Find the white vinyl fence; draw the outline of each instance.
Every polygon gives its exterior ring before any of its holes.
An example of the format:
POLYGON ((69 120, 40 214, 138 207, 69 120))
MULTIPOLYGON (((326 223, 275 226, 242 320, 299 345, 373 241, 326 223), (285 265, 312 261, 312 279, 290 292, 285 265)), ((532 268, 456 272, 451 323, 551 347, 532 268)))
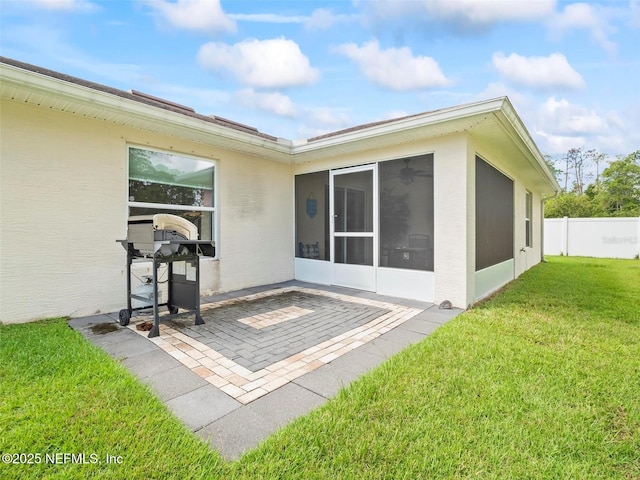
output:
POLYGON ((550 255, 559 255, 582 256, 609 258, 637 258, 640 254, 640 217, 610 218, 565 218, 553 218, 544 220, 544 253, 550 255))

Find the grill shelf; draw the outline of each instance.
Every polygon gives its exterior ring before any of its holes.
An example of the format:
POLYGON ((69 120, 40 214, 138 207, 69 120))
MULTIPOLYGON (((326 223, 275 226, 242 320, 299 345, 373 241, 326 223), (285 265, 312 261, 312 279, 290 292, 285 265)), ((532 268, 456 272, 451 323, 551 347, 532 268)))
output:
POLYGON ((215 256, 215 245, 213 241, 197 240, 197 228, 190 222, 178 216, 165 214, 150 215, 129 218, 127 240, 117 240, 127 252, 127 308, 119 311, 119 322, 123 327, 129 324, 132 314, 136 311, 153 309, 154 323, 148 335, 149 338, 159 336, 159 324, 161 320, 158 307, 166 306, 170 314, 161 316, 163 321, 176 315, 181 308, 195 314, 195 325, 204 324, 200 311, 200 267, 199 256, 215 256), (131 270, 134 260, 152 262, 152 298, 143 297, 132 293, 131 270), (168 302, 158 303, 158 268, 163 264, 167 264, 168 274, 168 302), (153 305, 138 307, 132 307, 133 298, 153 305))

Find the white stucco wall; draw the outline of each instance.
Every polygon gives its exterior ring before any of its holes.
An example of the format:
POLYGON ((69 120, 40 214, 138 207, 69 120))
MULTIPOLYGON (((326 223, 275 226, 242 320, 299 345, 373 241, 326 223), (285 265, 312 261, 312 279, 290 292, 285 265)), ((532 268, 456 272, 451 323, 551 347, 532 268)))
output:
POLYGON ((202 293, 210 293, 287 280, 293 277, 293 197, 290 166, 211 147, 48 109, 3 100, 0 145, 0 321, 10 323, 63 315, 77 316, 118 310, 126 305, 126 254, 116 240, 126 238, 128 172, 127 167, 127 145, 149 146, 158 149, 171 150, 217 161, 218 186, 219 260, 204 259, 201 274, 202 293))
POLYGON ((126 235, 126 208, 127 188, 124 144, 117 134, 105 135, 105 124, 3 100, 0 157, 1 226, 0 239, 0 320, 5 323, 24 321, 42 317, 86 314, 119 307, 123 297, 123 248, 114 241, 126 235))
POLYGON ((292 237, 293 227, 293 211, 294 207, 291 166, 261 160, 236 154, 230 154, 219 163, 220 243, 220 291, 227 291, 288 280, 293 278, 294 241, 292 237))
POLYGON ((461 134, 440 140, 434 155, 434 258, 435 290, 434 301, 438 304, 448 299, 454 306, 464 308, 468 306, 473 286, 471 277, 475 263, 475 200, 474 195, 475 155, 469 150, 466 136, 461 134))

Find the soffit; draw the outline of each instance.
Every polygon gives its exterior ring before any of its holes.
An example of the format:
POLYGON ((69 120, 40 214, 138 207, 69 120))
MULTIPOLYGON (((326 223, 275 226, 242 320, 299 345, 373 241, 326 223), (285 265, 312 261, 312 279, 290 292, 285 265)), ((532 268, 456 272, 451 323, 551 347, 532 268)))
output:
POLYGON ((464 132, 494 151, 498 151, 526 176, 528 182, 546 193, 560 189, 544 164, 544 160, 507 98, 502 98, 469 104, 356 127, 304 141, 291 141, 240 128, 231 122, 231 127, 214 118, 134 99, 130 93, 96 85, 52 72, 40 73, 3 62, 0 66, 0 94, 3 98, 86 117, 217 147, 288 164, 310 162, 464 132))
POLYGON ((165 109, 129 98, 128 92, 123 92, 119 95, 40 74, 26 71, 14 66, 3 64, 0 86, 0 96, 15 101, 103 121, 121 126, 134 128, 196 142, 202 144, 240 152, 290 164, 290 142, 260 133, 250 133, 241 129, 229 128, 216 119, 197 114, 187 115, 174 109, 165 109))
POLYGON ((374 128, 318 141, 301 144, 294 144, 293 151, 295 155, 294 163, 302 163, 362 152, 390 146, 403 144, 465 132, 472 128, 479 122, 484 121, 483 117, 467 117, 465 118, 450 119, 446 121, 423 124, 417 122, 413 125, 405 125, 389 124, 382 128, 374 128))

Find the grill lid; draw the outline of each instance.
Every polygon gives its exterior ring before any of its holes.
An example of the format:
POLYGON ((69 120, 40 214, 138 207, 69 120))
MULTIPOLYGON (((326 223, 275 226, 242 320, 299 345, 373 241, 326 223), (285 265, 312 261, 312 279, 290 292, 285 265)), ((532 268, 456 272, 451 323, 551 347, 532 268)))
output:
POLYGON ((166 231, 178 233, 187 240, 198 240, 198 229, 192 222, 176 215, 160 213, 162 214, 131 216, 129 219, 129 224, 144 223, 151 223, 154 231, 166 231))
POLYGON ((188 240, 198 240, 198 229, 193 223, 188 220, 178 216, 170 214, 155 214, 153 217, 153 224, 154 230, 166 230, 173 231, 182 235, 188 240))

